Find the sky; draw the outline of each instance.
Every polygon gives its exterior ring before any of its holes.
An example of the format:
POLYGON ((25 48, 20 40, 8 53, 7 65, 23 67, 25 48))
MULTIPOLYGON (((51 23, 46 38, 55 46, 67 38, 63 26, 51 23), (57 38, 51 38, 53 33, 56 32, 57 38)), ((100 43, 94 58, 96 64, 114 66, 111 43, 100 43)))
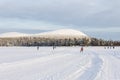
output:
POLYGON ((0 0, 0 33, 8 32, 12 31, 16 32, 33 33, 39 33, 39 32, 55 30, 60 29, 73 29, 81 31, 87 34, 88 35, 93 37, 107 39, 120 40, 120 0, 0 0))

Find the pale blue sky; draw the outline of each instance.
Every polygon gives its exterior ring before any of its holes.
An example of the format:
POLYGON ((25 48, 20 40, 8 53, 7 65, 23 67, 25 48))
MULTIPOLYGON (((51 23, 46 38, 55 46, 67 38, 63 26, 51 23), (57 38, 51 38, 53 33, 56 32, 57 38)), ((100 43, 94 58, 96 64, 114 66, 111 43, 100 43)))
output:
POLYGON ((11 31, 26 32, 26 31, 31 33, 35 32, 36 30, 36 33, 40 31, 56 30, 57 29, 70 28, 82 31, 91 36, 92 36, 105 39, 109 39, 120 40, 120 36, 119 38, 120 32, 120 1, 118 0, 0 0, 0 33, 5 32, 11 31))

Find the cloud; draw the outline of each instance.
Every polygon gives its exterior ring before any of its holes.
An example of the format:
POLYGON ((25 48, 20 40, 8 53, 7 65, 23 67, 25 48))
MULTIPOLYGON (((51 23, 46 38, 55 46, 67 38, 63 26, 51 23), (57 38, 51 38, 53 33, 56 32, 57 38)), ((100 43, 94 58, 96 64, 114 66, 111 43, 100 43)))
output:
MULTIPOLYGON (((101 17, 102 12, 107 12, 110 8, 112 12, 113 11, 115 7, 120 7, 118 4, 119 1, 117 0, 113 2, 113 0, 110 1, 106 0, 48 0, 16 0, 0 0, 0 17, 18 18, 23 19, 27 19, 38 20, 45 21, 53 23, 57 23, 62 25, 66 24, 70 24, 78 26, 89 26, 90 24, 88 23, 91 23, 91 25, 91 26, 102 25, 104 26, 103 22, 102 20, 106 19, 105 23, 109 23, 109 20, 107 19, 113 19, 107 16, 108 15, 115 15, 120 12, 119 11, 115 13, 104 13, 104 15, 105 16, 101 17), (94 25, 94 22, 95 20, 96 24, 94 25), (92 24, 91 22, 91 21, 93 21, 92 24), (97 21, 96 19, 97 17, 97 21)), ((118 15, 119 17, 119 14, 118 15)))
POLYGON ((99 29, 105 31, 102 29, 107 28, 107 30, 111 31, 112 30, 108 28, 116 28, 113 30, 118 30, 120 26, 120 22, 119 24, 120 18, 120 9, 119 11, 120 5, 120 1, 118 0, 0 0, 0 27, 4 27, 9 28, 7 27, 14 28, 19 28, 44 29, 44 30, 46 29, 53 30, 51 29, 69 28, 69 25, 71 29, 72 28, 86 30, 86 29, 90 30, 91 29, 95 30, 99 29))
POLYGON ((12 29, 10 28, 15 29, 28 29, 32 30, 30 29, 37 30, 54 30, 62 28, 67 28, 67 26, 62 26, 55 24, 54 24, 47 22, 35 20, 24 19, 12 18, 13 19, 9 18, 1 18, 0 21, 0 28, 3 29, 12 29))

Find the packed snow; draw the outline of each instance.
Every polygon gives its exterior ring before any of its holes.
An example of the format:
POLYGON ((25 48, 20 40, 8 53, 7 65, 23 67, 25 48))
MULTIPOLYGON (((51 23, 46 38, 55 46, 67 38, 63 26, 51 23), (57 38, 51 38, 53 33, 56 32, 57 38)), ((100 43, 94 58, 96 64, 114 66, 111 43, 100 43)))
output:
POLYGON ((120 47, 115 47, 115 49, 111 48, 112 49, 106 49, 103 47, 84 47, 84 51, 80 53, 80 47, 56 47, 53 51, 53 48, 51 47, 40 47, 38 51, 36 47, 0 47, 0 80, 120 80, 120 47))

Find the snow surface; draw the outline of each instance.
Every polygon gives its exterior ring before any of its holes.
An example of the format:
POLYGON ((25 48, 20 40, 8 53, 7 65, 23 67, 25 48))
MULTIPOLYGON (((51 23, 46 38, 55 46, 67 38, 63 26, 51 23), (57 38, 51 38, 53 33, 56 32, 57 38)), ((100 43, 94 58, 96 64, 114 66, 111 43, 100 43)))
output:
POLYGON ((76 38, 74 37, 79 38, 84 38, 84 37, 88 38, 89 37, 85 34, 79 31, 71 29, 62 29, 60 30, 53 31, 47 32, 46 32, 35 34, 27 34, 15 32, 12 32, 0 34, 0 37, 4 38, 5 37, 23 37, 27 36, 25 37, 29 36, 40 37, 53 38, 61 38, 59 39, 64 38, 76 38))
POLYGON ((84 52, 82 53, 80 53, 80 47, 58 47, 54 50, 53 51, 52 47, 40 47, 38 52, 37 47, 0 47, 0 80, 120 80, 120 47, 116 47, 115 49, 104 49, 104 47, 84 47, 84 52))

